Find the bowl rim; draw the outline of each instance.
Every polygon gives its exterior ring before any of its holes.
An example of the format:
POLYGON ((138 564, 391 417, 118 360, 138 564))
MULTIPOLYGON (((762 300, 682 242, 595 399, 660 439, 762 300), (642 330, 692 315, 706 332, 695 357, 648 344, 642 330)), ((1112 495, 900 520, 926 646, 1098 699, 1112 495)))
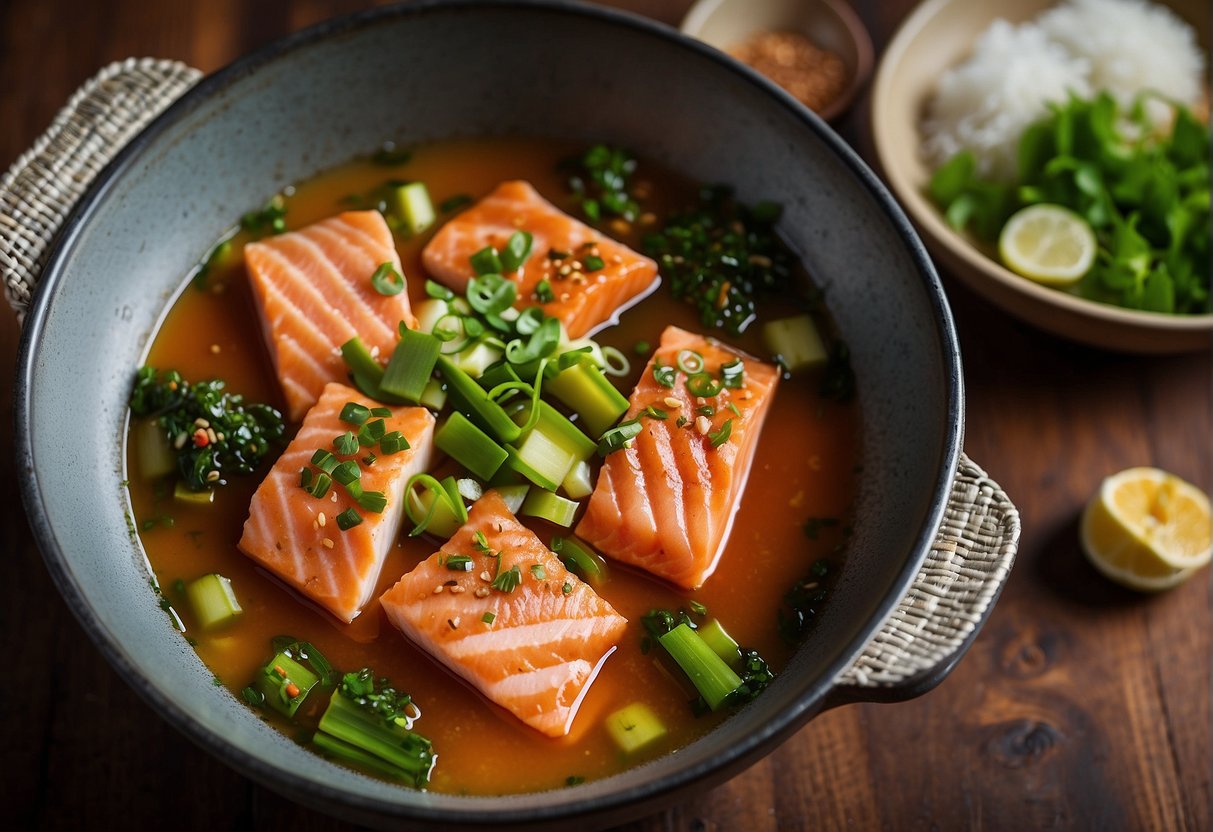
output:
MULTIPOLYGON (((877 161, 891 190, 925 235, 963 263, 978 284, 987 278, 1006 291, 1025 296, 1035 303, 1053 306, 1084 318, 1141 330, 1171 333, 1213 333, 1213 313, 1183 315, 1130 309, 1085 298, 1042 285, 1010 270, 983 252, 967 236, 947 225, 940 211, 929 202, 904 168, 893 163, 889 149, 897 143, 890 134, 890 121, 879 114, 890 111, 887 103, 892 98, 897 66, 901 65, 911 44, 945 7, 953 5, 957 0, 925 0, 906 17, 887 46, 876 68, 870 106, 870 130, 877 161)), ((1004 313, 1011 313, 1000 302, 994 301, 1004 313)), ((916 132, 920 126, 916 123, 911 126, 916 132)))
POLYGON ((598 814, 622 816, 630 807, 649 806, 667 796, 686 792, 698 783, 719 781, 753 762, 818 712, 835 682, 895 610, 924 562, 944 513, 961 450, 964 415, 960 348, 953 320, 937 271, 909 220, 877 176, 825 122, 767 79, 714 49, 662 23, 628 12, 565 0, 420 0, 412 3, 376 8, 327 20, 267 44, 200 80, 134 137, 97 176, 69 214, 51 248, 20 339, 13 403, 16 453, 22 499, 32 531, 52 579, 81 625, 108 662, 158 714, 204 750, 255 780, 292 798, 382 818, 449 824, 519 824, 577 820, 598 814), (791 706, 772 714, 760 730, 739 738, 725 753, 633 788, 574 798, 539 806, 510 806, 506 797, 459 797, 457 807, 421 805, 406 796, 424 793, 402 788, 403 800, 390 800, 337 788, 273 765, 230 744, 170 698, 138 670, 125 648, 92 611, 83 587, 76 582, 42 498, 34 456, 32 394, 44 326, 65 270, 64 263, 97 207, 127 170, 172 126, 210 98, 290 52, 388 20, 511 8, 546 14, 569 15, 636 32, 722 65, 773 99, 825 143, 889 220, 921 280, 937 329, 946 414, 940 460, 923 520, 903 563, 860 634, 838 649, 835 661, 802 691, 791 706))

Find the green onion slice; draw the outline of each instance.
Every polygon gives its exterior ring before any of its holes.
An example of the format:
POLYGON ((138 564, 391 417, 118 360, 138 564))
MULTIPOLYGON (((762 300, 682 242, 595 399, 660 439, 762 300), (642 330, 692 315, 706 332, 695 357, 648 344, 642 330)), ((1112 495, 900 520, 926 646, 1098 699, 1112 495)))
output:
POLYGON ((339 415, 340 421, 350 424, 359 425, 365 422, 372 412, 370 409, 356 402, 348 402, 344 406, 339 415))
POLYGON ((394 296, 400 294, 405 287, 405 282, 403 277, 390 262, 384 262, 376 269, 371 278, 372 287, 380 294, 386 296, 394 296))
POLYGON ((430 279, 427 279, 424 286, 426 295, 431 298, 448 301, 454 299, 455 295, 451 289, 430 279))
POLYGON ((356 510, 351 507, 337 515, 336 520, 339 527, 343 532, 358 525, 362 522, 363 518, 356 510))
POLYGON ((674 388, 677 376, 677 371, 674 366, 664 365, 658 359, 654 359, 653 374, 655 380, 660 386, 668 388, 674 388))
POLYGON ((693 350, 687 349, 683 349, 676 356, 676 365, 679 370, 689 375, 694 375, 704 371, 704 360, 701 354, 693 350))
POLYGON ((467 286, 466 299, 475 311, 486 315, 497 314, 512 306, 516 299, 517 285, 498 274, 485 274, 470 279, 467 286))
POLYGON ((600 456, 605 456, 626 446, 627 442, 631 440, 641 432, 642 428, 638 419, 632 419, 621 423, 615 427, 605 432, 600 439, 598 446, 598 452, 600 456))
POLYGON ((533 237, 528 231, 516 231, 510 237, 500 255, 501 262, 506 272, 511 272, 520 268, 529 256, 531 252, 533 237))
POLYGON ((730 438, 733 419, 730 418, 723 423, 719 430, 708 435, 712 447, 718 447, 726 442, 730 438))
POLYGON ((339 462, 333 454, 324 449, 318 449, 311 458, 310 462, 327 474, 332 474, 334 469, 338 466, 339 462))
POLYGON ((720 370, 720 379, 723 387, 731 389, 738 389, 744 386, 744 362, 740 359, 721 365, 720 370))
POLYGON ((496 250, 492 247, 488 246, 472 254, 469 259, 476 275, 481 276, 490 274, 501 275, 505 270, 496 250))
POLYGON ((359 442, 357 437, 350 431, 346 432, 338 436, 333 440, 333 444, 338 454, 348 456, 356 453, 359 448, 359 442))

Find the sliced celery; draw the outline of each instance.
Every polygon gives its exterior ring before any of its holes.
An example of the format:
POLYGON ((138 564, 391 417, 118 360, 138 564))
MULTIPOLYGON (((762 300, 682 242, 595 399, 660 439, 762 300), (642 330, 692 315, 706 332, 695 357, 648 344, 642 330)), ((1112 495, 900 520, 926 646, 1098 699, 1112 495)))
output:
POLYGON ((337 690, 331 696, 329 705, 319 722, 320 731, 362 750, 405 772, 409 780, 419 787, 427 782, 435 759, 430 741, 394 722, 390 723, 360 707, 337 690))
POLYGON ((178 480, 174 487, 174 499, 187 503, 198 505, 208 505, 213 503, 214 499, 214 489, 209 488, 202 491, 192 491, 183 480, 178 480))
POLYGON ((442 382, 435 378, 431 378, 422 393, 417 403, 433 411, 441 411, 445 405, 447 397, 446 387, 442 382))
POLYGON ((770 321, 763 325, 762 336, 765 344, 772 354, 782 357, 782 362, 788 371, 793 372, 823 365, 828 361, 828 352, 817 328, 810 316, 805 314, 798 316, 770 321))
POLYGON ((487 393, 475 380, 459 369, 449 356, 440 355, 437 362, 438 369, 446 383, 448 392, 456 408, 462 412, 492 437, 501 442, 512 442, 518 438, 521 433, 521 429, 498 404, 488 399, 487 393))
MULTIPOLYGON (((538 475, 540 480, 530 476, 526 470, 518 469, 534 482, 549 491, 554 490, 561 484, 577 463, 589 459, 596 451, 596 445, 571 422, 542 399, 538 404, 539 410, 538 419, 532 428, 524 434, 514 447, 521 462, 538 475)), ((530 413, 529 406, 517 410, 513 415, 514 420, 520 424, 525 423, 530 413)))
POLYGON ((713 618, 698 627, 698 632, 703 641, 732 668, 736 669, 742 660, 739 645, 728 633, 717 619, 713 618))
POLYGON ((454 411, 435 435, 435 445, 448 454, 473 474, 484 480, 490 479, 497 471, 508 456, 507 451, 485 433, 460 412, 454 411))
POLYGON ((690 629, 684 622, 657 639, 687 675, 711 710, 718 710, 725 702, 728 696, 741 685, 741 679, 694 630, 690 629))
POLYGON ((585 362, 581 362, 568 367, 546 382, 544 389, 566 406, 578 414, 585 429, 592 437, 598 437, 615 423, 628 409, 628 401, 597 368, 585 362))
POLYGON ((607 716, 606 725, 608 732, 619 748, 626 754, 633 754, 649 747, 666 736, 667 729, 654 712, 643 702, 635 702, 607 716))
POLYGON ((454 356, 456 364, 459 368, 473 378, 479 378, 489 366, 494 364, 503 358, 503 351, 485 340, 480 340, 471 346, 461 351, 454 356))
POLYGON ((283 652, 279 652, 259 671, 254 686, 265 695, 265 700, 271 707, 289 717, 293 717, 308 694, 319 682, 318 677, 308 669, 283 652))
POLYGON ((411 403, 418 403, 431 377, 441 348, 441 342, 431 334, 405 329, 384 371, 380 384, 380 390, 390 395, 397 396, 411 403))
POLYGON ((593 491, 593 483, 591 479, 592 469, 590 463, 586 460, 582 460, 575 463, 561 483, 561 487, 569 497, 575 500, 579 500, 589 496, 593 491))
POLYGON ((426 185, 421 182, 411 182, 407 184, 395 187, 392 192, 392 210, 401 221, 406 231, 411 234, 417 234, 426 230, 434 223, 436 215, 426 185))
POLYGON ((526 498, 521 509, 521 514, 545 519, 555 524, 566 528, 571 526, 579 506, 578 502, 561 497, 550 491, 542 490, 533 490, 526 498))
POLYGON ((229 623, 243 612, 234 593, 229 579, 216 573, 212 573, 190 582, 186 587, 186 594, 201 629, 210 629, 219 625, 229 623))
POLYGON ((153 417, 136 420, 131 431, 136 456, 142 476, 149 480, 163 477, 177 470, 177 461, 171 445, 158 418, 153 417))
MULTIPOLYGON (((508 457, 503 470, 510 469, 541 488, 551 491, 556 489, 559 485, 560 479, 554 479, 545 472, 532 466, 528 461, 523 459, 516 448, 510 446, 506 446, 508 457)), ((559 448, 552 446, 554 456, 551 463, 558 468, 563 453, 559 448)), ((494 478, 494 485, 499 481, 506 481, 499 472, 498 476, 494 478)), ((569 467, 571 467, 572 462, 571 458, 567 458, 569 467)), ((538 454, 538 443, 534 450, 538 454)))
POLYGON ((505 503, 510 512, 516 515, 520 510, 527 496, 530 489, 529 485, 522 483, 523 484, 504 485, 496 486, 494 489, 499 495, 505 503))
MULTIPOLYGON (((539 413, 538 419, 528 435, 536 431, 546 434, 550 440, 564 449, 577 460, 587 460, 595 455, 597 448, 596 443, 590 439, 567 418, 544 400, 538 403, 539 413)), ((530 415, 528 407, 513 413, 512 418, 520 425, 525 424, 530 415)), ((524 443, 527 437, 525 435, 519 447, 524 443)))

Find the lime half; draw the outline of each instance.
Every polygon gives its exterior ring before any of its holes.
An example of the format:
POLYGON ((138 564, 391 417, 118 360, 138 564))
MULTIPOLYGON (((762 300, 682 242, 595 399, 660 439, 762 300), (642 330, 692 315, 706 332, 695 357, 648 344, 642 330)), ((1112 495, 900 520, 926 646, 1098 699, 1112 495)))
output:
POLYGON ((1041 283, 1056 286, 1068 286, 1080 280, 1090 269, 1094 262, 1097 246, 1094 233, 1086 221, 1079 215, 1062 206, 1051 204, 1035 204, 1022 209, 1012 215, 1002 229, 999 239, 999 253, 1004 263, 1014 272, 1041 283))

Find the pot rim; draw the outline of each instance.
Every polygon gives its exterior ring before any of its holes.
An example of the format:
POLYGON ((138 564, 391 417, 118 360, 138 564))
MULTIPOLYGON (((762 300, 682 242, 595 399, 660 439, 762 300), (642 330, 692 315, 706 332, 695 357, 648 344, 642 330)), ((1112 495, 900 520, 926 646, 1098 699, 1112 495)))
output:
POLYGON ((926 558, 944 512, 961 450, 963 418, 963 386, 958 339, 940 280, 923 245, 900 206, 855 151, 814 114, 766 78, 724 54, 664 24, 623 11, 562 0, 421 0, 409 4, 377 8, 322 22, 257 49, 199 81, 146 126, 104 168, 70 212, 52 246, 20 340, 14 399, 15 444, 22 496, 30 526, 52 579, 86 632, 116 671, 164 718, 207 751, 254 779, 296 797, 383 818, 447 824, 511 824, 576 820, 592 814, 618 813, 689 789, 699 782, 725 779, 726 770, 754 762, 777 742, 818 712, 838 675, 849 665, 897 607, 926 558), (181 707, 138 670, 124 648, 93 613, 83 588, 75 581, 46 510, 36 474, 32 439, 31 396, 43 327, 63 272, 63 260, 109 190, 162 133, 205 101, 281 57, 330 38, 395 19, 512 7, 544 13, 576 16, 635 31, 720 64, 771 97, 830 148, 882 210, 901 239, 921 278, 939 329, 948 413, 942 453, 927 515, 904 562, 863 632, 838 649, 836 658, 787 709, 773 714, 760 731, 741 737, 723 754, 631 788, 542 806, 509 806, 509 797, 458 797, 459 807, 420 805, 341 790, 270 764, 232 745, 181 707))

